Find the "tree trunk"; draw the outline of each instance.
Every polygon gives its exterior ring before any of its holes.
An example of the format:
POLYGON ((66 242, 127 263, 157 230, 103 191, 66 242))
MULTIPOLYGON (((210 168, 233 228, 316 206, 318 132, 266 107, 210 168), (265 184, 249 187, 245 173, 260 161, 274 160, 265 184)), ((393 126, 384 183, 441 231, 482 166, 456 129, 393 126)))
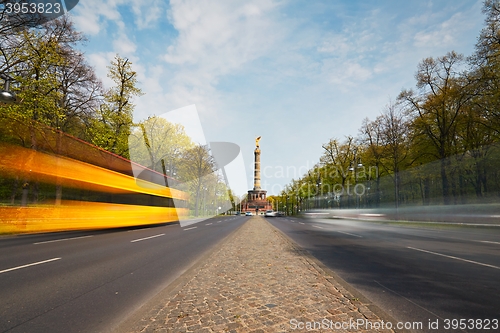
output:
POLYGON ((22 189, 21 207, 26 207, 28 203, 29 185, 28 181, 26 178, 23 182, 22 189))
POLYGON ((459 181, 460 199, 460 204, 465 204, 467 203, 466 194, 466 186, 465 177, 464 177, 462 172, 460 172, 459 175, 459 181))
POLYGON ((58 185, 60 184, 56 185, 56 190, 55 205, 61 205, 62 195, 62 185, 58 185))
POLYGON ((440 163, 440 169, 442 184, 442 188, 443 202, 446 206, 450 204, 450 187, 447 172, 448 160, 445 158, 441 158, 440 163))
POLYGON ((429 177, 424 177, 421 183, 422 193, 422 202, 424 206, 426 206, 430 204, 430 181, 429 177))
POLYGON ((13 183, 11 195, 11 205, 14 205, 15 203, 15 199, 17 195, 19 183, 19 178, 17 175, 13 181, 13 183))
MULTIPOLYGON (((56 175, 56 186, 55 201, 55 205, 59 205, 61 204, 62 194, 62 190, 63 190, 62 186, 59 182, 59 178, 57 174, 56 175)), ((59 157, 61 154, 62 137, 62 133, 63 132, 59 131, 56 136, 56 150, 59 157)), ((56 172, 58 171, 57 169, 56 172)))
POLYGON ((196 193, 195 206, 195 216, 198 217, 199 215, 199 204, 200 200, 199 199, 200 195, 201 179, 198 181, 200 182, 198 186, 197 187, 196 193))

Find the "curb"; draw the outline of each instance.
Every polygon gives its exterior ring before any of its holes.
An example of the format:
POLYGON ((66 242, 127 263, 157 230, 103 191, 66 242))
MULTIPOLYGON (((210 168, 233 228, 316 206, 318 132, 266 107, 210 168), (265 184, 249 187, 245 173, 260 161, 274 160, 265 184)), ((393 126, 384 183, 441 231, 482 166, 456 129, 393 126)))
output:
MULTIPOLYGON (((288 243, 298 253, 303 256, 307 263, 311 265, 323 278, 337 288, 338 288, 341 293, 348 298, 357 306, 358 306, 361 313, 368 318, 373 314, 386 322, 390 322, 394 323, 398 321, 376 305, 351 285, 306 250, 304 249, 280 230, 267 221, 266 221, 272 229, 288 243)), ((395 332, 408 333, 413 332, 408 330, 399 330, 393 329, 395 332)))
POLYGON ((165 306, 165 301, 172 298, 190 281, 196 276, 200 268, 214 255, 220 251, 223 245, 231 240, 236 236, 239 229, 244 226, 247 220, 216 244, 204 254, 189 268, 181 275, 160 292, 145 303, 139 309, 135 311, 110 332, 116 333, 141 332, 147 332, 153 322, 150 318, 154 318, 162 311, 165 306))

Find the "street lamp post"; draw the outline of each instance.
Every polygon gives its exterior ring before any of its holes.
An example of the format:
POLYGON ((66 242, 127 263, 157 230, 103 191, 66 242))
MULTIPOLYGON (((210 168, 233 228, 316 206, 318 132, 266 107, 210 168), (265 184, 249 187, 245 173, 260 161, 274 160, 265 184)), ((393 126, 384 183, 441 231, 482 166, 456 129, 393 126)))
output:
POLYGON ((317 186, 317 190, 316 194, 317 202, 316 207, 317 209, 321 208, 320 205, 321 199, 320 188, 322 184, 321 181, 321 176, 319 170, 318 171, 317 186))
POLYGON ((354 149, 354 158, 352 162, 351 161, 351 166, 349 169, 349 171, 353 171, 355 180, 354 193, 356 196, 356 207, 358 210, 359 206, 359 196, 356 191, 357 181, 357 169, 359 169, 363 167, 363 164, 362 164, 360 159, 357 158, 357 149, 354 149))

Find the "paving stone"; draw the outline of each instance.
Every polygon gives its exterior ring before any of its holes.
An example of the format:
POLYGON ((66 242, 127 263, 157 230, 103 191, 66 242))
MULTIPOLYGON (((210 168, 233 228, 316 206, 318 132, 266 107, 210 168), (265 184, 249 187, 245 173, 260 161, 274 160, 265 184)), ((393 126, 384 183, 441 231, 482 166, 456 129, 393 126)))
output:
POLYGON ((380 331, 347 328, 338 330, 322 327, 321 323, 328 322, 347 325, 350 321, 362 320, 375 322, 380 320, 371 310, 328 275, 314 262, 277 230, 261 217, 255 216, 250 219, 204 263, 194 277, 190 280, 170 299, 164 300, 164 307, 155 315, 140 321, 147 323, 141 332, 251 332, 258 333, 273 332, 363 332, 394 332, 386 329, 380 331), (314 330, 306 329, 308 325, 321 325, 314 330))

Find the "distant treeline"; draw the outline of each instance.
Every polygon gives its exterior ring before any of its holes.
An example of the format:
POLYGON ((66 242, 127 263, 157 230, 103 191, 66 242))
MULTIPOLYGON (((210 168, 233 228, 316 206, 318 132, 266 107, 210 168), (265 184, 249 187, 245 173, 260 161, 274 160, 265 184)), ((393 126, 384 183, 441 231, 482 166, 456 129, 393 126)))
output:
POLYGON ((455 204, 494 201, 500 199, 500 0, 486 0, 483 5, 485 24, 478 38, 474 54, 467 57, 451 51, 442 57, 424 59, 417 65, 415 89, 402 89, 395 101, 391 101, 377 118, 364 120, 357 136, 348 136, 344 141, 334 138, 323 145, 324 152, 318 164, 300 179, 294 180, 275 198, 276 206, 287 207, 288 212, 314 207, 366 207, 393 206, 412 204, 455 204))

